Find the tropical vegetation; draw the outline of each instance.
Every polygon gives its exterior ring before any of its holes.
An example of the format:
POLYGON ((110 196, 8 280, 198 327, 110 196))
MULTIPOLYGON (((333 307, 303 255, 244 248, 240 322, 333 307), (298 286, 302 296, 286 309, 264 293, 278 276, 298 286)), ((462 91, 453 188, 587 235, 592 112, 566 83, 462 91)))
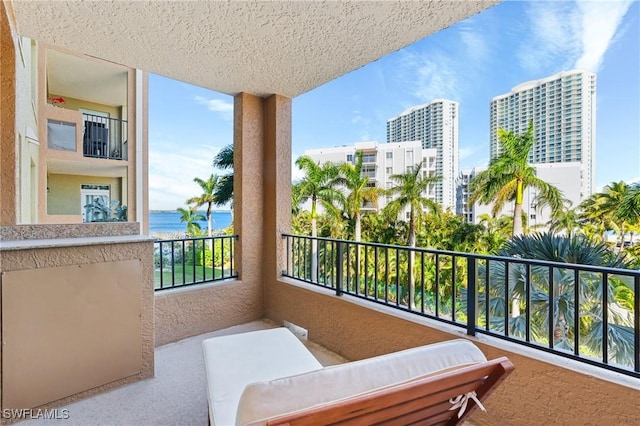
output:
POLYGON ((187 236, 194 237, 199 236, 201 231, 200 225, 197 221, 204 221, 205 217, 201 214, 197 212, 190 208, 180 207, 176 209, 181 216, 179 221, 185 223, 186 227, 185 232, 187 236))
MULTIPOLYGON (((353 162, 338 164, 317 162, 304 155, 294 162, 304 176, 292 185, 292 230, 294 234, 387 244, 394 248, 346 245, 342 268, 346 278, 345 288, 415 310, 465 321, 466 284, 469 271, 464 257, 455 252, 499 255, 515 259, 505 268, 505 262, 486 260, 478 263, 478 291, 491 302, 478 320, 491 330, 506 331, 512 336, 524 337, 528 319, 532 342, 596 357, 603 353, 603 330, 606 324, 609 359, 628 366, 632 355, 634 302, 633 286, 625 277, 585 271, 575 274, 571 267, 525 266, 517 260, 522 258, 627 269, 640 267, 640 244, 630 244, 640 231, 640 184, 611 183, 576 207, 569 206, 556 188, 538 178, 528 162, 528 154, 533 144, 533 129, 531 125, 523 135, 500 130, 501 152, 471 184, 471 201, 494 203, 493 215, 482 215, 475 225, 449 211, 445 211, 425 195, 438 177, 424 177, 419 163, 405 173, 392 176, 392 187, 383 189, 376 187, 362 169, 362 155, 357 153, 353 162), (527 214, 522 209, 523 191, 530 186, 538 189, 538 205, 550 205, 552 215, 546 234, 527 228, 527 214), (513 203, 513 215, 497 216, 507 203, 513 203), (437 255, 414 247, 446 251, 437 255), (385 208, 378 208, 380 198, 388 201, 385 208), (617 241, 609 241, 612 233, 617 234, 617 241)), ((299 265, 306 279, 331 282, 335 277, 335 245, 313 239, 302 247, 304 258, 299 265)), ((201 185, 204 193, 187 201, 196 205, 229 203, 223 194, 233 194, 233 173, 218 179, 214 185, 201 185)), ((233 147, 229 146, 216 157, 213 165, 232 168, 233 147)), ((198 227, 186 209, 182 209, 189 233, 196 236, 198 227)), ((208 263, 204 258, 195 263, 208 263)))
MULTIPOLYGON (((517 203, 520 191, 528 185, 535 185, 543 196, 538 202, 550 204, 553 214, 545 234, 527 228, 525 211, 513 216, 480 216, 478 224, 466 223, 463 218, 441 208, 423 195, 435 179, 422 177, 419 164, 402 174, 393 176, 394 185, 387 190, 379 190, 375 196, 388 198, 388 206, 379 210, 371 201, 352 195, 342 174, 345 170, 354 171, 359 163, 357 155, 353 164, 320 164, 308 158, 298 159, 297 163, 306 176, 292 187, 292 226, 294 234, 319 236, 352 241, 359 240, 392 245, 388 247, 346 245, 342 268, 344 289, 409 309, 465 322, 467 270, 466 257, 449 252, 489 254, 515 258, 506 270, 504 261, 479 261, 477 274, 479 298, 489 297, 489 308, 481 313, 478 324, 503 333, 507 324, 509 335, 525 338, 528 317, 532 342, 595 357, 603 355, 603 328, 606 323, 609 360, 624 365, 631 365, 633 353, 634 305, 633 282, 627 276, 607 275, 605 282, 602 273, 583 271, 576 275, 571 267, 526 266, 517 260, 523 258, 571 264, 580 264, 627 269, 640 267, 640 245, 612 244, 605 238, 607 232, 623 232, 628 236, 640 230, 640 204, 639 185, 626 187, 613 183, 576 208, 568 208, 557 189, 539 179, 527 168, 526 159, 508 169, 506 158, 514 159, 523 146, 530 146, 530 135, 522 138, 502 132, 502 139, 510 148, 503 151, 502 160, 493 162, 494 169, 475 184, 475 188, 495 188, 494 199, 517 203), (315 200, 310 211, 301 207, 306 200, 315 200), (439 255, 412 247, 441 250, 439 255), (603 305, 603 291, 608 294, 606 311, 603 305), (527 267, 531 287, 527 298, 527 267), (368 203, 371 208, 353 212, 368 203), (576 313, 580 326, 575 329, 576 313), (308 186, 305 193, 301 182, 308 186), (575 293, 580 295, 576 305, 575 293)), ((304 253, 307 248, 303 246, 298 272, 308 279, 329 284, 336 279, 335 246, 320 240, 310 257, 304 253)), ((366 177, 361 175, 358 183, 350 188, 365 188, 366 177)))
POLYGON ((194 182, 198 184, 202 189, 202 193, 195 197, 189 198, 186 202, 186 204, 193 204, 192 210, 196 210, 203 205, 207 205, 206 216, 208 236, 212 236, 212 205, 219 203, 214 194, 215 191, 218 186, 218 176, 212 173, 206 181, 198 177, 194 178, 194 182))
POLYGON ((494 216, 500 212, 507 202, 514 201, 512 237, 523 234, 522 213, 522 204, 526 187, 535 187, 540 193, 537 201, 539 206, 549 205, 553 212, 561 211, 564 201, 560 192, 557 188, 537 177, 535 173, 535 168, 529 164, 529 155, 534 143, 534 132, 532 121, 525 133, 519 135, 503 129, 498 129, 499 147, 500 153, 490 161, 488 169, 480 173, 471 181, 469 203, 472 204, 478 201, 484 204, 493 204, 492 212, 494 216))

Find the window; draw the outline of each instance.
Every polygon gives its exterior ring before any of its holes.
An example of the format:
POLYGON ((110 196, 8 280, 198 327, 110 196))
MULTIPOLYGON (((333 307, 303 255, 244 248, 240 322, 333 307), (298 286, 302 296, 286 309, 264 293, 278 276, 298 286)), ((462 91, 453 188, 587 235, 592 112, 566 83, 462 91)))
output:
POLYGON ((347 162, 352 163, 353 163, 353 154, 347 154, 346 159, 347 162))
POLYGON ((364 164, 365 163, 375 163, 376 161, 376 154, 374 153, 366 153, 368 154, 363 154, 362 159, 364 164))
POLYGON ((406 153, 406 159, 407 163, 413 165, 413 150, 407 150, 406 153))
POLYGON ((393 173, 393 168, 391 167, 387 167, 386 169, 386 173, 389 175, 393 173))
POLYGON ((392 159, 393 157, 393 152, 386 152, 386 159, 392 159))
POLYGON ((54 150, 76 151, 76 127, 75 123, 53 120, 49 119, 47 123, 47 134, 48 148, 54 150))
POLYGON ((362 173, 361 171, 362 176, 366 176, 370 178, 375 178, 375 176, 376 170, 374 165, 364 165, 362 168, 362 173))

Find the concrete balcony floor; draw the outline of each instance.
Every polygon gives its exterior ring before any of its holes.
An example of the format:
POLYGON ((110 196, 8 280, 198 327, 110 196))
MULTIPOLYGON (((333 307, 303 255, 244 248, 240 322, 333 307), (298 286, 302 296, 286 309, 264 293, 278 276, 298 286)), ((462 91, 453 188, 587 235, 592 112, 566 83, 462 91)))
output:
MULTIPOLYGON (((49 420, 37 419, 20 422, 20 425, 32 425, 57 424, 85 426, 114 425, 134 426, 149 425, 163 425, 206 426, 208 422, 208 413, 205 376, 201 342, 211 337, 271 328, 279 326, 267 320, 248 323, 190 338, 156 348, 155 353, 155 377, 134 383, 61 407, 68 410, 69 420, 49 420)), ((323 366, 344 363, 345 359, 310 341, 306 341, 305 344, 323 366)))

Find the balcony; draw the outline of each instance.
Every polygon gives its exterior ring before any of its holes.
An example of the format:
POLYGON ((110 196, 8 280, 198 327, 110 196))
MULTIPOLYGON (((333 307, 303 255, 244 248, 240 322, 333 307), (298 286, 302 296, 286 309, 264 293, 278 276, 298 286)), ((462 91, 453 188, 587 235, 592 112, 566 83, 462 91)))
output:
MULTIPOLYGON (((283 263, 286 269, 276 283, 266 284, 264 298, 266 310, 251 308, 253 301, 244 283, 236 277, 215 282, 212 277, 204 283, 155 291, 155 377, 134 383, 75 402, 75 398, 68 398, 47 407, 57 407, 57 415, 69 415, 70 424, 207 424, 206 393, 201 341, 210 337, 278 326, 286 320, 306 328, 309 333, 308 347, 325 366, 467 335, 490 358, 506 355, 516 364, 516 371, 486 402, 487 413, 475 411, 468 422, 475 425, 526 424, 532 419, 558 424, 582 423, 588 415, 594 415, 601 424, 622 424, 638 415, 633 404, 607 404, 603 400, 633 401, 628 388, 638 389, 637 366, 622 365, 597 359, 579 359, 581 354, 511 334, 511 319, 495 317, 496 321, 487 320, 487 307, 499 304, 492 290, 487 303, 486 282, 492 288, 506 285, 504 280, 485 279, 493 261, 515 273, 521 266, 534 272, 538 266, 519 260, 415 249, 415 260, 417 305, 409 306, 403 286, 403 272, 398 259, 409 259, 409 249, 401 247, 285 235, 283 263), (436 262, 433 298, 429 297, 423 284, 429 256, 436 262), (451 282, 462 283, 473 278, 467 272, 476 269, 478 286, 475 296, 463 285, 451 287, 451 282), (368 273, 358 276, 358 268, 348 262, 360 250, 360 264, 368 273), (312 240, 317 243, 316 277, 312 278, 312 240), (559 383, 563 384, 560 393, 549 391, 559 383), (373 258, 381 268, 371 269, 373 258), (586 407, 598 408, 597 415, 586 407), (337 262, 338 256, 343 256, 344 262, 337 262)), ((208 242, 182 241, 162 242, 172 249, 156 250, 156 257, 161 253, 207 250, 208 242)), ((615 270, 629 275, 636 286, 640 272, 615 270)), ((592 267, 568 274, 586 274, 592 267)))
POLYGON ((123 120, 83 113, 82 115, 84 124, 83 137, 83 153, 84 157, 100 158, 116 160, 127 160, 127 121, 123 120))
POLYGON ((418 316, 422 316, 464 329, 469 336, 486 335, 632 377, 640 379, 640 329, 637 306, 640 298, 634 296, 628 309, 622 308, 613 297, 613 289, 622 286, 629 289, 633 295, 640 294, 640 271, 598 267, 505 257, 470 254, 311 237, 284 235, 286 242, 287 269, 282 275, 333 290, 338 296, 353 297, 418 316))
MULTIPOLYGON (((0 265, 2 273, 2 400, 12 397, 7 383, 15 363, 32 356, 21 371, 30 372, 37 359, 44 374, 18 378, 12 385, 28 385, 39 391, 47 379, 53 392, 70 383, 70 373, 82 381, 137 357, 135 369, 31 405, 35 407, 60 407, 103 392, 96 400, 117 394, 107 391, 137 380, 135 387, 113 404, 78 417, 78 424, 115 423, 116 416, 139 412, 133 424, 186 424, 206 421, 205 409, 189 403, 204 399, 197 351, 174 357, 177 370, 167 388, 158 385, 164 374, 164 354, 189 344, 189 338, 264 319, 280 324, 287 320, 308 330, 311 340, 351 361, 459 336, 473 340, 489 358, 506 355, 515 363, 515 372, 487 401, 488 414, 475 413, 470 420, 475 424, 637 424, 637 378, 601 368, 477 331, 475 337, 466 335, 465 321, 457 307, 451 323, 347 294, 337 295, 335 289, 284 276, 289 269, 282 232, 291 229, 291 99, 428 34, 426 29, 412 30, 428 24, 434 13, 420 2, 402 4, 378 2, 374 14, 360 12, 374 3, 363 2, 350 4, 354 20, 334 19, 342 5, 329 3, 317 8, 294 2, 262 7, 263 12, 224 2, 192 5, 203 19, 177 21, 175 32, 183 35, 178 46, 173 38, 157 38, 152 31, 140 31, 139 37, 105 38, 104 34, 131 34, 131 5, 118 2, 97 2, 90 12, 52 2, 29 9, 31 2, 10 3, 19 28, 32 33, 32 37, 80 51, 91 45, 91 55, 156 71, 164 75, 234 95, 235 196, 234 226, 239 235, 233 249, 237 278, 154 292, 153 241, 128 228, 123 236, 113 232, 132 224, 18 225, 19 198, 12 192, 21 176, 13 167, 14 142, 3 145, 2 204, 0 211, 0 265), (52 340, 51 325, 42 317, 41 340, 19 327, 30 324, 47 308, 52 318, 67 319, 75 312, 93 316, 96 305, 102 309, 96 329, 67 345, 60 340, 85 323, 68 320, 52 340), (116 330, 137 335, 131 351, 118 351, 86 372, 78 372, 79 351, 96 351, 92 344, 103 344, 116 330), (275 42, 277 37, 256 38, 255 28, 268 27, 276 14, 281 14, 288 7, 288 16, 305 18, 282 28, 291 31, 292 46, 275 42), (86 296, 95 296, 87 291, 102 287, 113 290, 108 304, 100 297, 66 298, 52 285, 68 286, 70 274, 86 271, 72 283, 86 296), (234 34, 226 48, 203 51, 176 47, 204 45, 200 41, 219 39, 215 24, 224 15, 230 27, 220 26, 221 35, 234 34), (398 31, 393 20, 375 25, 361 25, 370 16, 403 18, 403 31, 398 31), (86 23, 73 32, 63 31, 59 18, 86 23), (264 68, 245 67, 247 61, 264 57, 264 68), (40 287, 20 293, 20 310, 14 295, 29 283, 40 287), (166 416, 154 422, 158 405, 168 408, 166 416), (7 322, 8 314, 28 316, 24 322, 7 322), (69 350, 73 356, 51 357, 51 350, 69 350), (174 52, 181 51, 192 66, 185 68, 174 52), (214 64, 234 75, 200 71, 214 69, 214 64), (354 55, 338 50, 346 45, 363 54, 354 55), (293 85, 294 76, 310 76, 300 85, 293 85), (65 371, 58 369, 60 361, 73 364, 65 371), (10 339, 21 337, 24 345, 19 347, 10 339), (186 368, 192 363, 196 368, 194 378, 186 368), (39 280, 19 279, 33 273, 39 280), (287 57, 286 65, 271 58, 287 57), (333 60, 317 54, 326 51, 333 60), (57 373, 63 378, 50 380, 57 373)), ((10 87, 16 65, 9 58, 14 38, 3 9, 0 37, 9 54, 3 56, 3 81, 10 87)), ((0 109, 0 117, 9 135, 16 133, 14 98, 10 89, 0 109)), ((175 13, 178 1, 157 9, 140 6, 139 12, 152 26, 175 13)), ((458 5, 446 8, 449 13, 464 9, 458 5)))
POLYGON ((96 115, 63 108, 47 106, 46 110, 47 122, 47 147, 51 157, 68 161, 77 161, 83 158, 92 158, 128 161, 127 121, 110 117, 106 115, 96 115))

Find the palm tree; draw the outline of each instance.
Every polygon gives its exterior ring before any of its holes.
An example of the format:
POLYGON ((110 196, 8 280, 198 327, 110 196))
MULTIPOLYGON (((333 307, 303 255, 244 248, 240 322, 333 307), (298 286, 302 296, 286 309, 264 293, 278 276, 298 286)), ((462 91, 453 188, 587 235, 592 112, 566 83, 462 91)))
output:
POLYGON ((180 207, 175 210, 181 214, 180 221, 186 223, 186 235, 193 237, 197 236, 200 232, 200 226, 198 221, 204 221, 205 217, 201 214, 197 213, 191 208, 184 208, 180 207))
POLYGON ((590 222, 599 225, 603 235, 606 230, 614 230, 619 236, 621 245, 622 245, 628 226, 625 215, 619 215, 619 209, 623 204, 623 200, 627 199, 625 206, 629 204, 628 186, 624 181, 612 182, 604 187, 602 192, 594 194, 581 204, 584 218, 590 222))
POLYGON ((218 179, 218 184, 215 189, 214 194, 216 201, 216 205, 220 206, 229 203, 232 208, 233 204, 233 190, 234 180, 233 175, 234 155, 233 144, 231 144, 226 146, 221 150, 218 153, 214 158, 213 163, 213 167, 224 170, 231 170, 231 173, 228 173, 222 176, 218 179))
POLYGON ((570 235, 576 232, 581 232, 581 225, 580 216, 575 209, 563 208, 562 211, 555 214, 548 223, 550 232, 555 233, 565 231, 569 235, 570 235))
POLYGON ((307 156, 301 156, 296 160, 296 164, 305 174, 302 180, 295 184, 301 201, 311 200, 311 220, 312 224, 311 237, 317 237, 317 217, 318 219, 317 206, 319 201, 327 210, 331 209, 334 203, 342 198, 342 194, 336 189, 338 176, 338 168, 333 164, 328 162, 321 165, 307 156))
MULTIPOLYGON (((554 267, 531 265, 529 274, 523 264, 513 262, 506 272, 504 262, 490 262, 491 279, 498 285, 490 285, 491 303, 490 308, 492 328, 504 329, 504 319, 508 298, 503 283, 507 280, 509 284, 509 292, 513 300, 524 300, 527 282, 529 282, 530 305, 526 307, 531 323, 531 334, 541 343, 552 331, 554 348, 573 350, 575 334, 580 332, 580 340, 595 353, 602 351, 602 330, 605 322, 609 332, 609 354, 618 362, 631 365, 633 357, 633 319, 632 310, 626 309, 625 291, 633 285, 612 274, 608 278, 605 286, 608 296, 608 318, 603 317, 602 274, 584 271, 576 275, 573 270, 554 267), (580 329, 576 330, 574 326, 576 316, 580 318, 580 329), (579 306, 575 304, 576 284, 578 288, 579 306), (549 321, 550 306, 553 306, 553 318, 549 321), (550 286, 550 273, 554 284, 550 286)), ((629 268, 629 263, 615 253, 604 243, 591 240, 582 235, 563 236, 544 233, 513 237, 498 254, 503 256, 542 260, 564 263, 592 265, 615 268, 629 268)), ((525 337, 526 314, 519 315, 509 320, 510 335, 525 337)))
MULTIPOLYGON (((432 200, 424 196, 430 185, 436 183, 440 178, 436 176, 422 176, 422 163, 417 163, 409 170, 403 174, 394 174, 389 177, 396 184, 388 190, 388 194, 395 197, 386 207, 395 217, 408 206, 409 210, 408 246, 412 248, 416 247, 416 223, 420 223, 424 214, 425 208, 434 212, 439 212, 439 206, 432 200)), ((415 278, 412 270, 415 258, 415 251, 410 249, 409 254, 409 305, 411 309, 415 308, 415 278)))
POLYGON ((197 177, 193 179, 202 189, 203 193, 199 196, 190 198, 185 202, 188 204, 194 203, 193 211, 206 204, 207 206, 206 216, 208 231, 208 236, 212 237, 212 205, 217 202, 214 193, 217 185, 218 179, 217 175, 212 174, 206 181, 197 177))
POLYGON ((313 237, 311 247, 311 280, 316 282, 317 276, 317 239, 317 221, 318 217, 317 206, 319 201, 330 212, 333 208, 333 203, 339 201, 343 198, 342 193, 336 189, 336 181, 338 177, 338 168, 333 164, 328 162, 321 165, 308 156, 301 156, 296 160, 296 164, 305 174, 302 180, 296 183, 293 191, 299 198, 302 203, 311 199, 311 236, 313 237))
POLYGON ((426 177, 422 175, 421 171, 422 167, 421 163, 418 163, 404 174, 394 174, 389 177, 396 184, 388 190, 388 194, 395 198, 385 207, 390 211, 396 215, 409 206, 409 226, 408 245, 415 248, 416 236, 416 223, 421 221, 424 214, 425 208, 435 213, 440 210, 438 204, 423 195, 427 192, 429 186, 439 181, 440 177, 436 176, 426 177))
POLYGON ((640 183, 636 183, 636 184, 629 186, 620 203, 616 215, 618 219, 631 223, 640 223, 640 183))
POLYGON ((528 163, 529 153, 534 143, 533 125, 531 121, 525 134, 517 135, 510 131, 499 129, 498 134, 502 149, 501 153, 490 161, 488 169, 478 174, 470 183, 471 194, 468 201, 470 205, 478 201, 484 204, 494 203, 492 213, 495 217, 508 201, 514 201, 513 222, 512 236, 523 234, 522 213, 522 206, 525 189, 530 186, 536 188, 539 192, 540 206, 549 205, 554 213, 562 208, 564 202, 561 192, 555 187, 538 178, 535 173, 535 169, 528 163))
POLYGON ((363 175, 362 171, 363 155, 361 151, 356 154, 356 160, 355 164, 349 163, 344 163, 339 166, 339 176, 336 182, 345 187, 348 192, 345 202, 345 210, 347 214, 354 222, 355 227, 354 234, 354 238, 356 242, 361 241, 361 210, 364 203, 371 203, 377 207, 378 198, 383 192, 381 189, 374 186, 369 186, 369 176, 363 175))

